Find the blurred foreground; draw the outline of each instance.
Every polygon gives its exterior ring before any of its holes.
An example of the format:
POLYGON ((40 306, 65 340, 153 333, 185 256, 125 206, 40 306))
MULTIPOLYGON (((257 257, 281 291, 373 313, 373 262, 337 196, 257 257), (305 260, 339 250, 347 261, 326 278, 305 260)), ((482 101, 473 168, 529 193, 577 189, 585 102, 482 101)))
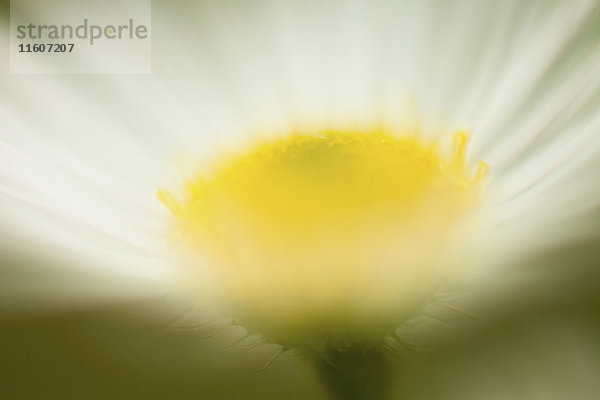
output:
MULTIPOLYGON (((155 310, 164 310, 166 299, 151 301, 103 306, 90 306, 79 311, 33 313, 5 315, 0 318, 0 397, 6 399, 303 399, 326 399, 326 392, 301 358, 287 352, 264 371, 259 371, 278 350, 277 346, 267 345, 244 351, 237 345, 224 349, 246 333, 240 327, 228 327, 209 340, 201 338, 198 331, 155 327, 166 319, 155 310)), ((490 322, 456 335, 443 335, 443 340, 435 339, 434 351, 415 353, 399 347, 396 382, 398 398, 415 399, 524 399, 597 399, 600 392, 600 309, 600 296, 597 289, 598 275, 592 261, 597 251, 595 241, 567 249, 559 249, 530 261, 537 263, 527 269, 527 278, 520 272, 512 272, 520 284, 513 283, 502 304, 480 302, 477 314, 488 313, 490 322)), ((440 324, 440 331, 452 331, 453 327, 440 324)), ((203 335, 213 330, 204 328, 199 332, 203 335)), ((173 325, 191 324, 188 320, 173 325)))

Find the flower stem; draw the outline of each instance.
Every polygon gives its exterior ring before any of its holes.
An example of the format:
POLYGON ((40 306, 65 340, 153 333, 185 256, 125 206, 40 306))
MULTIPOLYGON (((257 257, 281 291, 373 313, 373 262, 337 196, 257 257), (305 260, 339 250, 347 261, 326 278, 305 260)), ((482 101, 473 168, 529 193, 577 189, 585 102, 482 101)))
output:
POLYGON ((391 386, 391 374, 389 362, 381 347, 355 347, 357 348, 329 349, 319 354, 315 359, 314 364, 317 371, 334 399, 347 400, 386 400, 390 398, 391 386))

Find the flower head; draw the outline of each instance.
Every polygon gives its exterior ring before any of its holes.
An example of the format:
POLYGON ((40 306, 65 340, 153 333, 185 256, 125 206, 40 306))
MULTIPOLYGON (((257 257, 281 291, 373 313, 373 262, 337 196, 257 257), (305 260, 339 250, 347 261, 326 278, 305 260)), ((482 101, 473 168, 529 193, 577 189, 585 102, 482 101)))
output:
POLYGON ((397 136, 385 131, 343 133, 330 131, 319 135, 297 134, 256 145, 246 152, 221 159, 211 172, 185 183, 183 196, 179 200, 167 191, 159 191, 159 197, 170 209, 177 222, 176 233, 202 257, 212 279, 212 291, 243 321, 281 344, 318 347, 330 342, 338 345, 367 340, 378 340, 423 306, 444 276, 444 257, 465 231, 465 223, 479 205, 481 184, 487 166, 483 162, 475 175, 465 164, 467 137, 463 132, 456 132, 452 154, 446 157, 438 151, 437 143, 429 143, 415 135, 397 136))

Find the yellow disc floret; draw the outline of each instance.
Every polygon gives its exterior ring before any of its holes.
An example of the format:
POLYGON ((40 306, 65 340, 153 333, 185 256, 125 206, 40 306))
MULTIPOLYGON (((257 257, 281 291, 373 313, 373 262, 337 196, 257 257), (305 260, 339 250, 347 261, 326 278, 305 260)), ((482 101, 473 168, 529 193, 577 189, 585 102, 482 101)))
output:
POLYGON ((249 326, 283 344, 318 347, 335 343, 342 344, 379 338, 420 307, 445 277, 444 254, 462 232, 465 220, 480 205, 479 182, 486 173, 486 165, 482 163, 474 177, 465 166, 467 136, 460 132, 455 135, 453 154, 442 158, 436 145, 415 137, 399 137, 386 133, 328 133, 318 135, 294 135, 259 144, 243 153, 221 159, 210 173, 186 182, 180 199, 165 191, 159 191, 159 199, 167 205, 176 220, 176 231, 202 262, 213 295, 249 326))

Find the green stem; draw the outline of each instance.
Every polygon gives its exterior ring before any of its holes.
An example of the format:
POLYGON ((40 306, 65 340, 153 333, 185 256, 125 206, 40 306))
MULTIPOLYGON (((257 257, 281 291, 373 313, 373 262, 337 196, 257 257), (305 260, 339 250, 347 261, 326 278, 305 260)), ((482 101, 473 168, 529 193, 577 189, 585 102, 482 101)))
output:
POLYGON ((315 360, 315 368, 328 388, 333 398, 343 400, 389 400, 391 389, 391 373, 388 359, 380 347, 370 347, 364 348, 329 349, 319 355, 315 360))

